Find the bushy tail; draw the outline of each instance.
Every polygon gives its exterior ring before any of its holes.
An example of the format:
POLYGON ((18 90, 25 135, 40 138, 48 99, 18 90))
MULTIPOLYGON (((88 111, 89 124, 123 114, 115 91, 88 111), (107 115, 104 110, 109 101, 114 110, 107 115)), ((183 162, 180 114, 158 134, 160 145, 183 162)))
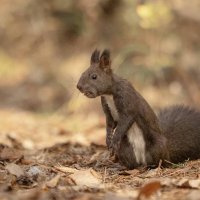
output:
POLYGON ((174 106, 161 110, 158 116, 160 126, 163 133, 167 139, 167 147, 169 151, 170 161, 176 163, 181 162, 188 159, 195 159, 200 158, 200 111, 194 109, 186 106, 180 106, 182 105, 178 106, 174 106))

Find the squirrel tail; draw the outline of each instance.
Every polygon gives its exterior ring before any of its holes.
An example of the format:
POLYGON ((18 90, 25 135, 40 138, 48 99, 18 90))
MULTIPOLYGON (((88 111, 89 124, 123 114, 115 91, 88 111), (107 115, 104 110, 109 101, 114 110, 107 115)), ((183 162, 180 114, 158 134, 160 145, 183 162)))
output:
POLYGON ((162 131, 164 135, 167 139, 167 149, 169 150, 169 154, 170 162, 176 163, 185 161, 186 160, 191 160, 200 158, 200 111, 196 110, 196 109, 185 106, 179 105, 180 106, 175 105, 164 109, 160 111, 158 115, 159 123, 162 131))

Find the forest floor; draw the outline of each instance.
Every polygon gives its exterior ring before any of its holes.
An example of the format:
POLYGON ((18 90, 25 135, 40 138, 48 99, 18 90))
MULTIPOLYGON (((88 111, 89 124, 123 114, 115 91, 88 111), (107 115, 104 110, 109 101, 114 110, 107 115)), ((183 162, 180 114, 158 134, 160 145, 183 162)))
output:
POLYGON ((187 161, 179 165, 172 164, 171 168, 163 168, 159 166, 154 169, 139 168, 139 169, 128 170, 113 161, 104 144, 104 137, 105 127, 104 120, 98 117, 91 127, 90 119, 95 117, 90 116, 85 119, 76 116, 76 120, 84 124, 84 128, 78 127, 74 121, 75 116, 70 118, 62 116, 43 116, 21 111, 2 109, 0 112, 0 175, 0 199, 7 200, 13 199, 18 200, 32 199, 36 200, 57 199, 79 199, 83 200, 94 199, 120 200, 137 199, 180 199, 195 200, 200 199, 200 160, 194 161, 187 161), (76 129, 76 133, 72 131, 76 129))

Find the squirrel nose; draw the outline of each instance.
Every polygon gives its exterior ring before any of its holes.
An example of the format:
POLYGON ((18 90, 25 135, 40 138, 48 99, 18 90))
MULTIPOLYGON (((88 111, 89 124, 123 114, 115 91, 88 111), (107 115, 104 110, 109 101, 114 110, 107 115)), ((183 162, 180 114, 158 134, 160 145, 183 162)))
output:
POLYGON ((80 84, 77 84, 77 89, 81 91, 82 91, 83 88, 82 87, 80 84))

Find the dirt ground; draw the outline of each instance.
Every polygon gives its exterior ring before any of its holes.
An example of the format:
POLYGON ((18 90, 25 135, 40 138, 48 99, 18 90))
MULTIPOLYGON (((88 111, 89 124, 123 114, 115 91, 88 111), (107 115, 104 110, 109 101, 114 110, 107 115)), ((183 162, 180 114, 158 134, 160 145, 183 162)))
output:
POLYGON ((82 121, 85 127, 76 127, 76 133, 72 131, 76 124, 73 120, 73 115, 70 119, 63 116, 40 116, 25 112, 5 109, 0 111, 0 142, 0 191, 1 195, 0 199, 5 200, 15 199, 16 200, 34 199, 43 200, 50 199, 54 200, 61 199, 79 199, 83 200, 94 199, 118 200, 139 199, 182 199, 195 200, 200 199, 200 160, 194 161, 187 161, 179 165, 172 164, 171 168, 163 168, 159 166, 155 169, 139 168, 141 169, 128 170, 113 161, 104 144, 104 128, 105 124, 103 119, 97 118, 95 123, 92 126, 88 125, 93 116, 89 116, 85 119, 76 116, 76 121, 82 121))

